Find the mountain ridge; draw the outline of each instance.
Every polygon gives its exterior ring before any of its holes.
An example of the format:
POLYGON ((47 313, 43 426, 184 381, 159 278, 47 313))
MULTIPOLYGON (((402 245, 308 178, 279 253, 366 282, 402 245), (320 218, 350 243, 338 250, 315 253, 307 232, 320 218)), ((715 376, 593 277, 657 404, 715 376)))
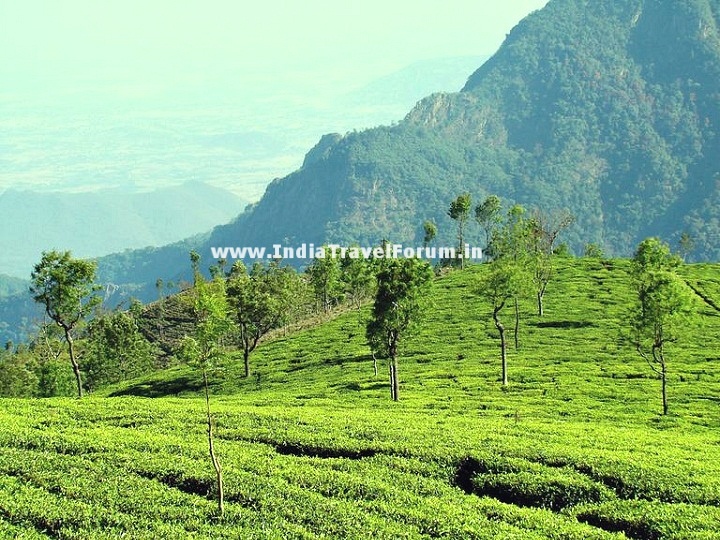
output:
POLYGON ((436 94, 421 101, 398 125, 348 134, 323 151, 325 156, 270 184, 262 200, 236 222, 236 227, 216 229, 218 241, 235 238, 243 245, 267 245, 295 237, 303 241, 376 242, 387 237, 406 242, 420 241, 420 222, 431 217, 442 227, 440 241, 452 241, 452 227, 444 212, 450 200, 464 190, 480 198, 490 194, 546 210, 565 207, 577 215, 577 223, 567 238, 576 253, 588 242, 600 243, 610 255, 628 255, 643 237, 656 234, 674 242, 684 230, 696 239, 698 260, 719 258, 717 212, 711 201, 720 200, 718 155, 720 122, 720 41, 717 30, 718 2, 707 0, 685 0, 681 2, 553 0, 516 26, 496 54, 471 75, 461 93, 436 94), (300 214, 292 220, 283 220, 290 208, 300 208, 300 214))

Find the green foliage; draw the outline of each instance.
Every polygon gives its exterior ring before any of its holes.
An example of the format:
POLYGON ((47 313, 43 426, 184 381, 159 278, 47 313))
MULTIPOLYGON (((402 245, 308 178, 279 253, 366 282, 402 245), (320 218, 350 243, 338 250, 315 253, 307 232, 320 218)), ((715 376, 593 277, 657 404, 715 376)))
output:
POLYGON ((249 274, 241 262, 236 263, 233 267, 227 287, 228 303, 239 329, 239 339, 244 352, 245 364, 245 378, 250 375, 249 356, 263 336, 274 329, 280 328, 290 322, 293 310, 298 302, 299 292, 302 285, 294 270, 289 267, 281 267, 276 260, 265 266, 259 263, 254 264, 249 274))
POLYGON ((423 224, 423 230, 424 234, 423 239, 423 245, 426 247, 430 245, 436 237, 438 232, 437 225, 431 220, 426 220, 423 224))
POLYGON ((422 313, 422 299, 427 292, 433 278, 433 272, 428 263, 417 259, 391 259, 383 261, 377 274, 377 289, 370 319, 366 326, 366 337, 371 349, 381 355, 391 359, 390 373, 391 379, 391 395, 394 400, 399 400, 399 385, 397 369, 398 346, 417 323, 422 313))
POLYGON ((193 306, 195 318, 194 332, 186 336, 181 345, 179 355, 185 362, 204 371, 215 368, 227 355, 221 341, 231 330, 232 324, 229 314, 229 307, 226 295, 226 289, 225 280, 218 278, 208 281, 199 277, 193 289, 193 306))
POLYGON ((0 355, 0 396, 7 397, 30 397, 35 396, 38 392, 38 386, 39 380, 37 374, 38 369, 33 358, 26 354, 13 354, 7 351, 3 351, 0 355))
POLYGON ((41 261, 35 266, 31 275, 31 283, 30 291, 35 301, 43 305, 48 317, 64 328, 73 329, 75 325, 88 316, 100 301, 99 297, 91 295, 97 288, 94 284, 96 266, 95 262, 73 259, 69 251, 63 252, 52 251, 43 253, 41 261))
POLYGON ((115 311, 95 317, 88 327, 84 353, 81 363, 88 389, 93 390, 101 386, 122 381, 148 373, 153 369, 156 352, 153 347, 139 331, 137 316, 131 312, 115 311))
POLYGON ((63 329, 70 360, 76 380, 78 398, 83 396, 83 388, 80 368, 75 353, 72 335, 77 325, 83 321, 102 300, 93 294, 99 287, 94 284, 96 263, 72 258, 70 251, 62 252, 52 251, 43 253, 41 260, 34 268, 31 274, 31 284, 30 291, 35 301, 43 305, 47 316, 63 329))
POLYGON ((422 312, 422 301, 433 278, 432 270, 426 262, 415 259, 391 259, 383 263, 377 275, 377 290, 373 306, 371 319, 368 325, 368 337, 370 341, 379 345, 378 353, 390 356, 397 353, 396 347, 405 333, 419 323, 418 319, 422 312), (379 335, 382 339, 375 339, 379 335))
POLYGON ((346 257, 340 260, 341 279, 344 285, 345 293, 345 298, 349 300, 355 307, 360 308, 363 301, 369 298, 373 295, 376 282, 375 275, 375 266, 372 259, 366 259, 360 252, 360 256, 356 258, 346 257))
POLYGON ((585 245, 583 255, 587 258, 600 259, 604 258, 604 253, 602 249, 598 244, 593 243, 589 243, 585 245))
POLYGON ((665 344, 677 341, 686 329, 686 317, 692 306, 692 293, 683 280, 677 275, 676 270, 681 264, 680 258, 670 253, 669 246, 656 238, 649 238, 640 243, 633 260, 633 274, 637 296, 637 301, 631 316, 634 344, 638 352, 662 379, 663 413, 668 414, 668 407, 666 391, 667 367, 665 355, 665 344))
POLYGON ((501 211, 502 205, 500 198, 496 195, 490 195, 481 203, 475 209, 475 218, 478 223, 483 229, 485 233, 485 248, 486 252, 490 248, 491 240, 497 228, 502 221, 501 211))
POLYGON ((342 295, 342 289, 340 260, 337 256, 332 256, 332 252, 328 246, 323 246, 322 251, 324 257, 316 257, 306 271, 315 294, 316 301, 319 309, 326 313, 335 305, 341 301, 342 295))
MULTIPOLYGON (((459 255, 464 252, 465 240, 465 226, 469 218, 472 204, 472 199, 470 193, 464 193, 453 200, 447 213, 450 218, 457 222, 457 234, 458 246, 457 251, 459 255)), ((460 266, 464 268, 464 258, 460 257, 460 266)))

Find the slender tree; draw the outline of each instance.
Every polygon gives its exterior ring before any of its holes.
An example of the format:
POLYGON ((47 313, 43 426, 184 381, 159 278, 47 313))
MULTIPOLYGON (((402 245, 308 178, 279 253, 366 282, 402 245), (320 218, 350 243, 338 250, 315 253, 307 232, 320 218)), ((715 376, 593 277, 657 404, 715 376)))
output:
POLYGON ((94 284, 96 263, 73 258, 69 251, 63 252, 51 251, 42 253, 41 261, 32 270, 30 291, 35 301, 44 305, 47 316, 62 329, 76 381, 78 397, 83 397, 82 375, 76 354, 73 334, 78 325, 86 318, 102 300, 93 294, 99 287, 94 284))
POLYGON ((678 251, 684 263, 687 259, 694 250, 695 248, 695 242, 691 235, 687 232, 683 232, 680 237, 678 243, 678 251))
POLYGON ((360 253, 360 257, 354 258, 347 257, 340 260, 341 280, 344 286, 345 295, 357 309, 360 309, 362 301, 372 296, 375 279, 373 266, 371 261, 365 258, 360 253))
POLYGON ((491 241, 495 232, 502 222, 501 210, 502 206, 500 198, 495 195, 489 196, 475 208, 475 218, 485 233, 485 241, 484 252, 491 255, 491 241))
POLYGON ((417 322, 422 312, 421 299, 426 295, 433 278, 432 268, 426 262, 415 259, 396 259, 383 262, 377 276, 378 285, 371 318, 368 322, 366 328, 367 339, 372 349, 389 358, 391 398, 396 402, 399 398, 398 359, 398 345, 417 322))
POLYGON ((500 341, 502 386, 506 386, 508 381, 506 329, 501 319, 502 312, 509 302, 521 295, 528 285, 529 277, 526 268, 510 257, 501 257, 494 258, 490 264, 486 274, 482 277, 478 288, 480 295, 486 299, 491 305, 493 322, 499 333, 500 341))
POLYGON ((216 452, 214 440, 214 420, 211 410, 209 387, 209 373, 225 358, 225 351, 221 344, 222 339, 230 330, 232 324, 229 315, 224 279, 218 277, 206 282, 195 268, 194 306, 195 324, 193 333, 185 336, 181 344, 180 355, 190 364, 201 369, 205 396, 207 433, 209 456, 216 474, 216 483, 218 510, 220 516, 224 516, 224 489, 222 468, 216 452))
POLYGON ((680 339, 686 327, 686 317, 692 307, 692 296, 685 282, 677 275, 676 270, 681 264, 680 258, 671 254, 668 245, 655 238, 649 238, 640 243, 633 260, 633 275, 637 299, 631 318, 632 339, 638 353, 648 364, 651 369, 660 377, 663 415, 667 415, 669 410, 667 391, 668 366, 666 354, 666 345, 680 339))
POLYGON ((314 291, 317 303, 325 313, 329 312, 334 303, 338 301, 342 294, 341 271, 338 257, 333 257, 331 251, 326 247, 323 248, 324 257, 317 257, 307 269, 307 273, 314 291))
POLYGON ((472 203, 471 195, 469 193, 465 193, 458 196, 451 204, 447 213, 450 218, 457 222, 458 226, 458 230, 457 235, 459 244, 457 257, 460 259, 460 264, 461 268, 464 268, 464 259, 463 255, 465 243, 464 230, 469 217, 472 203))
POLYGON ((531 264, 539 317, 544 316, 544 298, 548 285, 552 278, 554 273, 555 245, 560 234, 574 222, 574 217, 569 211, 562 211, 548 214, 535 209, 530 220, 530 231, 531 264))
MULTIPOLYGON (((506 220, 502 227, 496 230, 491 242, 493 246, 494 257, 493 261, 500 259, 505 260, 517 273, 521 273, 530 284, 532 278, 530 272, 533 261, 531 256, 532 250, 532 236, 533 224, 527 217, 527 213, 524 207, 520 205, 514 205, 507 213, 506 220)), ((514 329, 513 333, 515 349, 519 349, 520 309, 519 305, 521 296, 529 292, 527 287, 519 287, 514 289, 512 300, 514 308, 514 329)))

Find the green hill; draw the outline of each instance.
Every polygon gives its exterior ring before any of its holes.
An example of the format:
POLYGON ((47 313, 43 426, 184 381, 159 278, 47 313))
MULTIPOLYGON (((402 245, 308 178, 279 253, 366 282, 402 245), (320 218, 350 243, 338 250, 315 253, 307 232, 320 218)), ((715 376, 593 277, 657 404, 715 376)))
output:
POLYGON ((348 310, 317 326, 277 333, 253 354, 251 379, 242 379, 241 359, 234 359, 213 376, 211 405, 216 414, 216 445, 226 477, 227 515, 223 522, 215 521, 200 375, 188 368, 177 368, 106 390, 87 399, 0 400, 0 536, 35 538, 174 538, 576 538, 711 539, 720 534, 720 459, 718 401, 720 394, 720 284, 717 265, 694 265, 683 269, 686 280, 697 290, 694 315, 681 342, 669 347, 671 416, 661 417, 659 381, 622 338, 631 297, 627 260, 566 259, 548 288, 545 318, 535 317, 531 301, 522 306, 521 347, 509 355, 510 386, 504 391, 500 384, 499 346, 488 310, 474 291, 482 266, 451 273, 436 280, 422 329, 402 346, 400 362, 400 403, 391 402, 384 368, 375 377, 361 322, 366 311, 348 310))

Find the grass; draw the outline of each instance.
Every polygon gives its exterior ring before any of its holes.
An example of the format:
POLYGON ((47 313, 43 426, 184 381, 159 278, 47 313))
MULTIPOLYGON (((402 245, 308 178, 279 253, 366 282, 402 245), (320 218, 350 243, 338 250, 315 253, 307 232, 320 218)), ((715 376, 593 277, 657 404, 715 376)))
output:
POLYGON ((402 344, 400 403, 391 403, 385 368, 375 377, 361 322, 366 312, 350 311, 320 325, 277 336, 260 346, 251 359, 252 377, 243 380, 240 357, 214 375, 212 405, 217 419, 217 447, 226 475, 227 518, 214 518, 213 473, 207 453, 199 374, 180 367, 112 388, 85 399, 1 400, 0 409, 0 537, 15 538, 349 538, 598 538, 717 538, 720 533, 720 371, 720 314, 711 304, 720 301, 719 265, 687 266, 685 277, 697 290, 697 315, 689 322, 686 337, 670 349, 670 416, 662 417, 659 382, 624 340, 624 319, 631 301, 627 261, 570 260, 563 263, 547 293, 545 318, 536 317, 530 300, 523 307, 520 349, 509 354, 510 387, 501 388, 498 340, 487 309, 473 292, 480 266, 449 274, 436 282, 425 322, 414 337, 402 344))

